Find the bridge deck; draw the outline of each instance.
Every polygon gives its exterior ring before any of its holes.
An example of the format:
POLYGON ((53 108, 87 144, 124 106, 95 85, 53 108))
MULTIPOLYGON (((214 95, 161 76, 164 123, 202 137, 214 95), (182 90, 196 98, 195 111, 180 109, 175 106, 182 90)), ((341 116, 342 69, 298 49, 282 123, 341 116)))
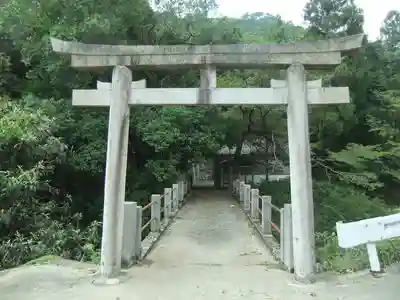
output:
POLYGON ((120 285, 96 286, 91 283, 90 268, 85 264, 66 262, 51 265, 23 267, 0 274, 0 286, 1 300, 21 299, 28 295, 31 300, 48 300, 56 298, 60 300, 81 300, 85 299, 108 300, 126 300, 130 299, 141 300, 185 300, 192 299, 233 300, 237 299, 260 300, 299 300, 314 299, 321 300, 354 299, 361 300, 398 299, 396 291, 400 276, 398 270, 379 279, 374 279, 368 274, 358 274, 345 277, 320 279, 317 284, 309 285, 296 284, 288 273, 279 269, 269 253, 249 226, 245 216, 232 198, 219 192, 197 191, 178 215, 175 221, 150 254, 141 264, 127 271, 120 285))
POLYGON ((230 267, 254 267, 265 269, 265 265, 274 261, 257 236, 253 235, 253 231, 249 225, 246 217, 235 201, 221 193, 200 191, 191 199, 180 212, 176 220, 159 242, 148 258, 149 262, 154 262, 154 268, 169 270, 178 267, 198 267, 207 266, 230 267))

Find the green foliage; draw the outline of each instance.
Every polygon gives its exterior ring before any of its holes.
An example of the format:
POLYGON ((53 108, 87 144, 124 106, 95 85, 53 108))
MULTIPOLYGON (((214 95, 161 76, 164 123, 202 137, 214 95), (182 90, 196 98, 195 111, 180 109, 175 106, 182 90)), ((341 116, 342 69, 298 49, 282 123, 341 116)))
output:
POLYGON ((386 215, 390 213, 390 209, 381 201, 369 197, 362 190, 356 189, 350 186, 338 183, 322 182, 320 181, 315 183, 314 191, 315 211, 315 226, 320 231, 330 231, 334 230, 337 221, 349 222, 352 221, 386 215))
MULTIPOLYGON (((80 261, 90 261, 96 263, 100 262, 99 252, 100 230, 100 223, 94 222, 83 230, 79 229, 77 225, 67 224, 64 219, 63 222, 56 221, 49 218, 47 221, 40 224, 44 228, 30 233, 27 237, 17 232, 12 238, 0 240, 0 269, 15 267, 42 256, 47 255, 54 255, 61 256, 68 259, 72 259, 80 261)), ((79 220, 78 215, 68 221, 75 222, 79 220)))
MULTIPOLYGON (((332 183, 324 181, 318 181, 314 183, 314 192, 313 192, 315 207, 315 227, 321 232, 334 230, 336 222, 340 221, 347 222, 389 214, 391 210, 380 200, 371 198, 364 192, 347 185, 339 183, 332 183)), ((260 194, 272 196, 272 204, 282 208, 285 203, 290 203, 290 183, 287 179, 275 182, 270 182, 264 181, 260 186, 260 194)))
MULTIPOLYGON (((339 248, 335 230, 336 222, 340 221, 347 222, 356 221, 362 219, 386 215, 394 212, 383 202, 370 197, 363 191, 342 183, 334 183, 319 181, 314 183, 314 200, 315 208, 314 212, 316 233, 316 253, 320 271, 333 271, 343 273, 355 271, 369 267, 369 262, 365 247, 359 247, 352 249, 344 250, 339 248)), ((275 206, 282 207, 286 203, 290 203, 290 186, 289 181, 268 182, 264 181, 259 187, 261 195, 270 195, 275 206)), ((396 262, 400 261, 400 240, 380 242, 378 246, 381 263, 386 266, 396 262)))
POLYGON ((357 7, 353 0, 311 0, 306 5, 304 12, 304 18, 310 25, 310 33, 315 36, 319 36, 328 37, 340 34, 350 35, 362 32, 362 28, 364 20, 363 14, 361 9, 357 7))
POLYGON ((27 104, 33 100, 37 103, 41 100, 28 97, 17 103, 3 101, 0 118, 0 155, 1 159, 0 190, 0 269, 4 268, 13 267, 42 255, 53 254, 61 255, 68 258, 87 260, 95 258, 99 240, 99 222, 92 222, 88 227, 81 229, 79 225, 82 215, 71 213, 71 199, 66 195, 60 195, 59 191, 51 183, 55 170, 55 165, 63 163, 66 159, 67 146, 55 134, 59 128, 56 118, 48 114, 50 110, 46 110, 46 105, 31 107, 27 104))
MULTIPOLYGON (((320 271, 333 271, 339 273, 347 273, 369 268, 370 266, 368 255, 365 246, 361 246, 344 250, 339 247, 336 234, 333 232, 324 231, 326 232, 318 232, 316 235, 317 255, 320 271)), ((384 267, 391 265, 391 264, 400 262, 400 239, 393 239, 395 240, 384 241, 377 243, 378 254, 380 261, 384 267)))
MULTIPOLYGON (((185 1, 157 3, 165 8, 156 12, 151 9, 147 1, 104 2, 96 5, 89 1, 75 0, 67 4, 54 1, 40 3, 25 1, 6 1, 0 14, 0 95, 2 99, 0 123, 0 155, 1 159, 0 186, 0 255, 4 258, 0 264, 0 268, 12 267, 42 255, 56 255, 79 260, 95 260, 99 250, 99 223, 101 219, 108 120, 108 109, 72 108, 70 102, 72 88, 92 87, 97 80, 110 80, 110 70, 102 70, 98 72, 79 72, 70 68, 67 58, 54 53, 50 50, 49 36, 92 43, 169 44, 193 43, 198 44, 237 42, 240 35, 232 30, 228 19, 210 20, 207 15, 214 5, 211 1, 185 1)), ((128 160, 127 199, 146 203, 150 193, 159 192, 189 168, 190 162, 212 156, 221 146, 225 137, 225 129, 219 109, 204 107, 177 107, 139 107, 132 109, 128 160)), ((134 80, 146 78, 148 86, 166 87, 198 85, 197 73, 177 71, 167 75, 150 72, 134 72, 134 80)))
POLYGON ((399 50, 398 48, 400 44, 400 13, 399 11, 391 10, 387 15, 384 21, 384 23, 381 29, 381 32, 385 45, 393 50, 399 50))
POLYGON ((271 196, 272 200, 272 202, 275 206, 282 207, 286 203, 290 203, 290 182, 287 180, 281 180, 275 182, 263 181, 259 187, 259 192, 263 195, 267 195, 271 196))

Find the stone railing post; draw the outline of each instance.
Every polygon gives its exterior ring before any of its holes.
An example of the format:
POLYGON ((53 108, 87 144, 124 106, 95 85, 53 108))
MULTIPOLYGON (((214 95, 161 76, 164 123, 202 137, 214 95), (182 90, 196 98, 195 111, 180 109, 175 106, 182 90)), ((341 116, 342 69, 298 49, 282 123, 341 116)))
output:
POLYGON ((139 260, 141 257, 141 249, 142 232, 141 227, 142 229, 142 206, 137 206, 136 217, 136 224, 135 228, 136 232, 135 237, 134 253, 136 260, 139 260))
POLYGON ((271 204, 272 204, 271 196, 262 196, 262 213, 261 226, 263 234, 270 234, 272 233, 271 229, 271 222, 270 224, 272 217, 272 208, 271 204))
POLYGON ((245 184, 244 181, 240 181, 239 186, 239 198, 240 202, 244 202, 244 188, 245 184))
POLYGON ((185 190, 184 184, 184 180, 182 180, 180 181, 181 187, 181 191, 180 189, 181 195, 181 202, 183 202, 185 197, 185 193, 184 188, 185 190))
POLYGON ((168 223, 170 216, 171 218, 172 212, 172 193, 172 189, 170 188, 165 188, 164 191, 164 213, 165 223, 168 223))
POLYGON ((184 185, 184 197, 186 197, 188 193, 188 180, 185 176, 184 185))
POLYGON ((184 181, 184 196, 186 196, 188 192, 188 183, 186 178, 184 181))
POLYGON ((234 195, 238 196, 240 193, 240 182, 237 178, 235 181, 234 188, 234 195))
POLYGON ((244 202, 243 206, 245 211, 248 212, 250 211, 250 207, 251 195, 250 196, 251 190, 251 186, 249 184, 245 184, 244 189, 244 202))
POLYGON ((135 254, 135 247, 136 235, 138 234, 137 229, 137 202, 124 202, 124 214, 123 229, 122 252, 121 257, 121 261, 123 265, 128 266, 132 265, 136 259, 135 254))
POLYGON ((231 164, 229 167, 228 173, 229 171, 228 176, 228 190, 232 191, 233 189, 233 170, 231 164))
POLYGON ((183 203, 183 181, 178 181, 178 202, 180 205, 182 201, 183 203))
POLYGON ((233 185, 233 191, 232 191, 234 195, 237 195, 238 193, 238 180, 235 179, 233 185))
POLYGON ((151 231, 154 232, 158 232, 160 229, 160 225, 161 225, 160 221, 161 217, 161 195, 157 194, 153 194, 152 196, 151 194, 151 202, 153 203, 151 207, 151 216, 152 220, 151 225, 151 231))
POLYGON ((251 212, 251 218, 255 221, 259 219, 259 209, 258 211, 259 205, 259 190, 257 189, 251 189, 251 198, 250 202, 251 212))
POLYGON ((283 223, 283 229, 281 232, 281 236, 283 236, 283 245, 284 243, 283 252, 283 261, 285 266, 290 270, 294 267, 293 246, 292 222, 292 217, 291 204, 284 204, 283 223))
POLYGON ((178 210, 179 206, 179 202, 178 204, 179 198, 178 199, 179 191, 179 185, 177 184, 173 184, 172 193, 172 210, 174 213, 178 210))
POLYGON ((196 164, 196 181, 199 181, 203 178, 200 178, 200 165, 198 164, 196 164))
POLYGON ((283 263, 284 261, 284 247, 285 249, 284 238, 285 225, 284 218, 284 208, 281 208, 280 211, 280 231, 281 229, 280 236, 280 259, 283 263))
POLYGON ((177 183, 178 187, 177 192, 178 206, 178 208, 181 202, 181 190, 182 188, 181 181, 178 181, 177 183))
POLYGON ((192 165, 192 173, 193 181, 197 181, 197 177, 196 166, 194 165, 192 165))
POLYGON ((187 196, 190 192, 190 183, 191 185, 190 180, 190 178, 187 178, 185 181, 186 185, 185 183, 185 195, 187 196))

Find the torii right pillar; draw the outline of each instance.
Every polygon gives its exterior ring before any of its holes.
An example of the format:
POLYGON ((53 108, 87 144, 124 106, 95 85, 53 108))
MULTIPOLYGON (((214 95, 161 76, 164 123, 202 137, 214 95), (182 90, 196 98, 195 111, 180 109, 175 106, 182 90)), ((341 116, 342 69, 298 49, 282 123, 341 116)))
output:
POLYGON ((287 89, 288 95, 287 118, 289 149, 290 173, 290 186, 292 213, 293 255, 293 259, 295 275, 298 280, 305 281, 314 281, 315 257, 314 216, 313 192, 312 183, 310 147, 308 113, 308 92, 305 69, 303 65, 294 63, 287 69, 287 89))
POLYGON ((312 182, 310 148, 308 113, 308 105, 342 104, 350 102, 349 92, 348 88, 334 88, 330 87, 326 88, 322 88, 322 80, 306 81, 306 72, 303 65, 299 63, 293 63, 287 70, 286 80, 271 80, 271 87, 274 91, 274 97, 282 99, 283 103, 287 104, 287 121, 289 148, 290 170, 290 183, 292 215, 292 230, 293 248, 290 254, 293 259, 293 264, 289 267, 294 269, 295 275, 297 280, 305 282, 310 282, 314 281, 315 257, 314 212, 312 182))

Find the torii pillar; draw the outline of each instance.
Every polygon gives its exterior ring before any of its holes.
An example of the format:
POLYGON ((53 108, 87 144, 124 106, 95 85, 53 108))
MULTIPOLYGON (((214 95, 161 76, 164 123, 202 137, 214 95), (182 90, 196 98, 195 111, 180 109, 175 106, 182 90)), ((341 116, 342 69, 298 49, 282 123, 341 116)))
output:
MULTIPOLYGON (((288 104, 288 132, 290 151, 290 173, 293 226, 294 255, 294 270, 297 279, 308 282, 313 281, 315 264, 313 206, 310 151, 308 125, 308 104, 347 103, 349 99, 348 88, 310 88, 307 83, 305 69, 321 69, 332 68, 342 62, 342 52, 349 52, 361 47, 364 38, 363 34, 318 41, 299 41, 289 44, 269 44, 197 45, 161 45, 151 46, 134 45, 94 45, 51 39, 52 47, 55 52, 71 55, 72 66, 79 68, 90 68, 122 66, 132 66, 143 69, 164 68, 168 69, 183 68, 190 69, 197 68, 201 70, 201 87, 188 89, 137 89, 133 94, 126 90, 128 79, 125 75, 123 93, 117 97, 117 93, 112 92, 99 94, 97 90, 74 90, 74 103, 87 103, 96 106, 109 103, 111 94, 114 100, 121 96, 131 104, 162 105, 174 104, 187 105, 205 104, 234 105, 288 104), (265 88, 232 88, 224 89, 216 88, 216 67, 236 69, 241 68, 270 68, 287 69, 287 79, 284 84, 276 82, 279 87, 265 88)), ((103 276, 110 276, 109 270, 114 269, 116 264, 103 257, 110 257, 111 252, 117 250, 105 247, 102 253, 102 262, 108 261, 106 266, 102 266, 103 276)), ((103 224, 103 234, 111 230, 103 224)))
MULTIPOLYGON (((112 83, 102 82, 98 81, 94 96, 91 100, 102 99, 101 95, 107 95, 107 98, 103 98, 104 101, 95 101, 98 106, 109 107, 109 116, 105 178, 104 193, 103 223, 102 221, 103 230, 101 246, 101 253, 100 272, 103 278, 114 278, 118 277, 121 267, 124 214, 124 208, 126 185, 126 179, 128 152, 129 126, 130 110, 129 105, 129 101, 134 90, 139 88, 144 89, 147 81, 143 80, 132 82, 132 76, 131 72, 127 67, 121 66, 116 66, 113 71, 112 78, 112 83)), ((73 90, 72 102, 74 106, 90 106, 90 101, 79 101, 79 97, 76 93, 77 90, 73 90)))

